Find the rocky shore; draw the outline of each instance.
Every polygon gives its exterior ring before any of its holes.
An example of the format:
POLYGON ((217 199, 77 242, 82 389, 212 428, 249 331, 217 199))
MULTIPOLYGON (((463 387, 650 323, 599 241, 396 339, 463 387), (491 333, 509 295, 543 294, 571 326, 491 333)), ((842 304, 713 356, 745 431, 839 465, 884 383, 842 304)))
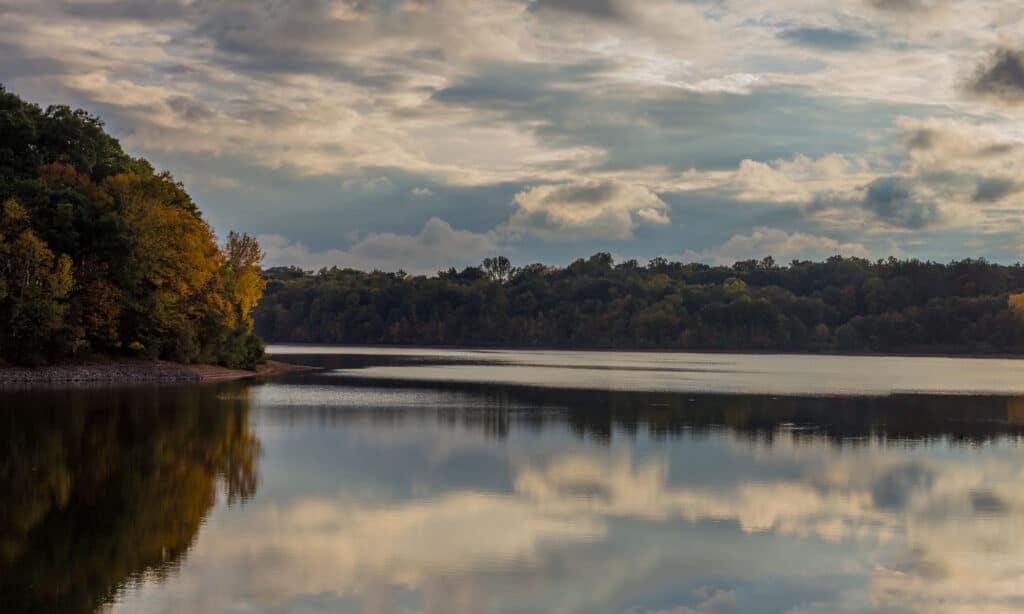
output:
POLYGON ((255 371, 232 369, 214 365, 187 365, 164 361, 124 360, 74 363, 33 367, 0 367, 0 385, 88 383, 130 384, 139 383, 193 383, 223 381, 255 377, 265 377, 293 371, 307 370, 311 368, 271 360, 257 367, 255 371))

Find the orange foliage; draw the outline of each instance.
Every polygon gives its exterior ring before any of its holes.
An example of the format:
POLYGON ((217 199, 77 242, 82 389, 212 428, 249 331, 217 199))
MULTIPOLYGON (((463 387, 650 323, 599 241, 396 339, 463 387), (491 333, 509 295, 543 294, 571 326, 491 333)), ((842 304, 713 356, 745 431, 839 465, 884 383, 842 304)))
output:
POLYGON ((1015 294, 1010 294, 1008 298, 1008 308, 1010 312, 1015 318, 1024 319, 1024 293, 1019 293, 1015 294))

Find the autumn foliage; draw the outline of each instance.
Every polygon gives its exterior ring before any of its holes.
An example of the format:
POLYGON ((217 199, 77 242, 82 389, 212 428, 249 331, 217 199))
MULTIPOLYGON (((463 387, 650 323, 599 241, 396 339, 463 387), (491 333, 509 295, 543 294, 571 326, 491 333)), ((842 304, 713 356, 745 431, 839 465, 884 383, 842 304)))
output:
POLYGON ((263 345, 252 333, 251 312, 265 287, 260 272, 262 253, 254 238, 231 233, 222 248, 183 186, 167 173, 157 173, 147 161, 126 156, 117 141, 104 132, 101 120, 85 112, 61 106, 43 110, 0 88, 0 360, 30 364, 68 357, 101 354, 124 354, 189 362, 215 362, 235 367, 252 367, 263 357, 263 345))

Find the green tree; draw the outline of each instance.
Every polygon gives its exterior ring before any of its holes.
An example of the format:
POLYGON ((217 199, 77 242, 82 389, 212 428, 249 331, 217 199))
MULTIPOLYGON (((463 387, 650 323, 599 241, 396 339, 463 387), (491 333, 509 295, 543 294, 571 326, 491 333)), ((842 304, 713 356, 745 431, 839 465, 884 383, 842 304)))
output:
POLYGON ((510 262, 507 257, 503 256, 485 258, 482 263, 481 267, 487 274, 490 279, 494 281, 503 282, 507 281, 511 277, 512 271, 512 267, 510 262))

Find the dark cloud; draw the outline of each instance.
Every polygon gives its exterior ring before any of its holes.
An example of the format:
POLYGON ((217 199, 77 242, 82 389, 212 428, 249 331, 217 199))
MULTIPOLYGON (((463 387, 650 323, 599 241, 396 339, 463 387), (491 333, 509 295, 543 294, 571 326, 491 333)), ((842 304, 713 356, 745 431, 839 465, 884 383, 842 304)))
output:
POLYGON ((867 187, 861 206, 885 222, 894 226, 912 229, 920 229, 939 221, 940 215, 937 205, 933 202, 921 199, 915 192, 913 186, 906 178, 899 176, 887 176, 872 181, 867 187))
POLYGON ((913 463, 899 466, 884 474, 872 487, 872 498, 878 507, 888 509, 898 509, 903 507, 916 490, 929 488, 935 482, 935 476, 932 471, 918 464, 913 463))
POLYGON ((785 30, 777 34, 777 38, 800 45, 821 49, 828 49, 842 51, 857 49, 865 45, 871 38, 859 32, 847 30, 839 30, 823 27, 800 27, 785 30))
POLYGON ((197 121, 207 119, 215 115, 207 106, 186 96, 178 96, 174 96, 167 100, 167 104, 169 108, 182 118, 191 121, 197 121))
POLYGON ((933 148, 936 144, 939 135, 936 130, 925 128, 921 128, 906 133, 903 138, 906 147, 911 150, 927 150, 933 148))
POLYGON ((165 0, 125 1, 92 1, 68 3, 66 9, 69 15, 88 19, 105 20, 159 21, 184 17, 186 9, 186 5, 178 0, 165 0))
POLYGON ((967 91, 974 95, 1014 105, 1024 103, 1024 51, 1006 48, 1000 48, 993 52, 977 69, 975 73, 966 84, 967 91))
POLYGON ((969 493, 972 509, 974 512, 986 515, 1001 515, 1007 512, 1008 506, 1006 502, 991 490, 983 489, 981 490, 974 490, 969 493))
MULTIPOLYGON (((409 20, 376 20, 370 28, 366 19, 390 15, 399 9, 400 0, 349 0, 343 5, 350 19, 340 19, 331 11, 339 5, 322 0, 283 0, 260 2, 245 0, 218 0, 214 2, 187 2, 183 0, 89 0, 84 2, 58 4, 57 10, 76 19, 102 21, 128 20, 163 25, 174 21, 181 25, 172 38, 172 44, 188 47, 212 45, 216 52, 214 62, 234 71, 258 77, 298 74, 314 75, 385 91, 392 91, 404 83, 412 66, 422 68, 440 60, 422 55, 422 51, 378 59, 372 67, 349 60, 345 51, 374 44, 382 37, 408 35, 409 20), (375 31, 383 24, 389 24, 395 30, 375 31)), ((425 0, 421 0, 417 5, 426 9, 425 0)))
POLYGON ((593 184, 576 184, 560 186, 547 194, 543 200, 549 203, 553 202, 572 203, 597 203, 609 200, 616 193, 617 187, 615 183, 607 181, 593 184))
POLYGON ((991 178, 980 178, 977 182, 975 191, 972 198, 973 202, 982 203, 989 203, 996 202, 1011 194, 1020 190, 1021 186, 1016 182, 1006 178, 995 177, 991 178))
POLYGON ((866 0, 867 4, 872 7, 879 10, 900 13, 912 13, 930 10, 936 7, 937 2, 925 0, 866 0))
POLYGON ((907 150, 914 151, 923 151, 932 150, 942 154, 944 149, 946 158, 952 156, 970 158, 997 158, 1015 152, 1019 147, 1018 143, 1008 141, 983 143, 965 137, 962 131, 931 125, 933 126, 910 127, 900 131, 900 141, 907 150))
POLYGON ((978 157, 997 157, 1005 155, 1017 150, 1019 148, 1019 144, 1015 143, 999 143, 987 146, 981 149, 977 153, 978 157))
POLYGON ((943 561, 927 555, 924 551, 915 548, 889 563, 890 568, 908 576, 934 581, 940 581, 949 578, 948 565, 943 561))
POLYGON ((529 63, 493 63, 483 67, 475 74, 447 88, 434 92, 433 99, 437 102, 450 105, 505 112, 512 118, 533 117, 546 112, 560 113, 561 109, 578 108, 586 94, 564 86, 582 86, 591 83, 601 72, 613 68, 602 61, 564 66, 548 66, 529 63))
POLYGON ((619 20, 624 18, 625 14, 616 0, 535 0, 530 6, 530 10, 537 11, 545 11, 549 10, 586 16, 592 18, 611 20, 619 20))

